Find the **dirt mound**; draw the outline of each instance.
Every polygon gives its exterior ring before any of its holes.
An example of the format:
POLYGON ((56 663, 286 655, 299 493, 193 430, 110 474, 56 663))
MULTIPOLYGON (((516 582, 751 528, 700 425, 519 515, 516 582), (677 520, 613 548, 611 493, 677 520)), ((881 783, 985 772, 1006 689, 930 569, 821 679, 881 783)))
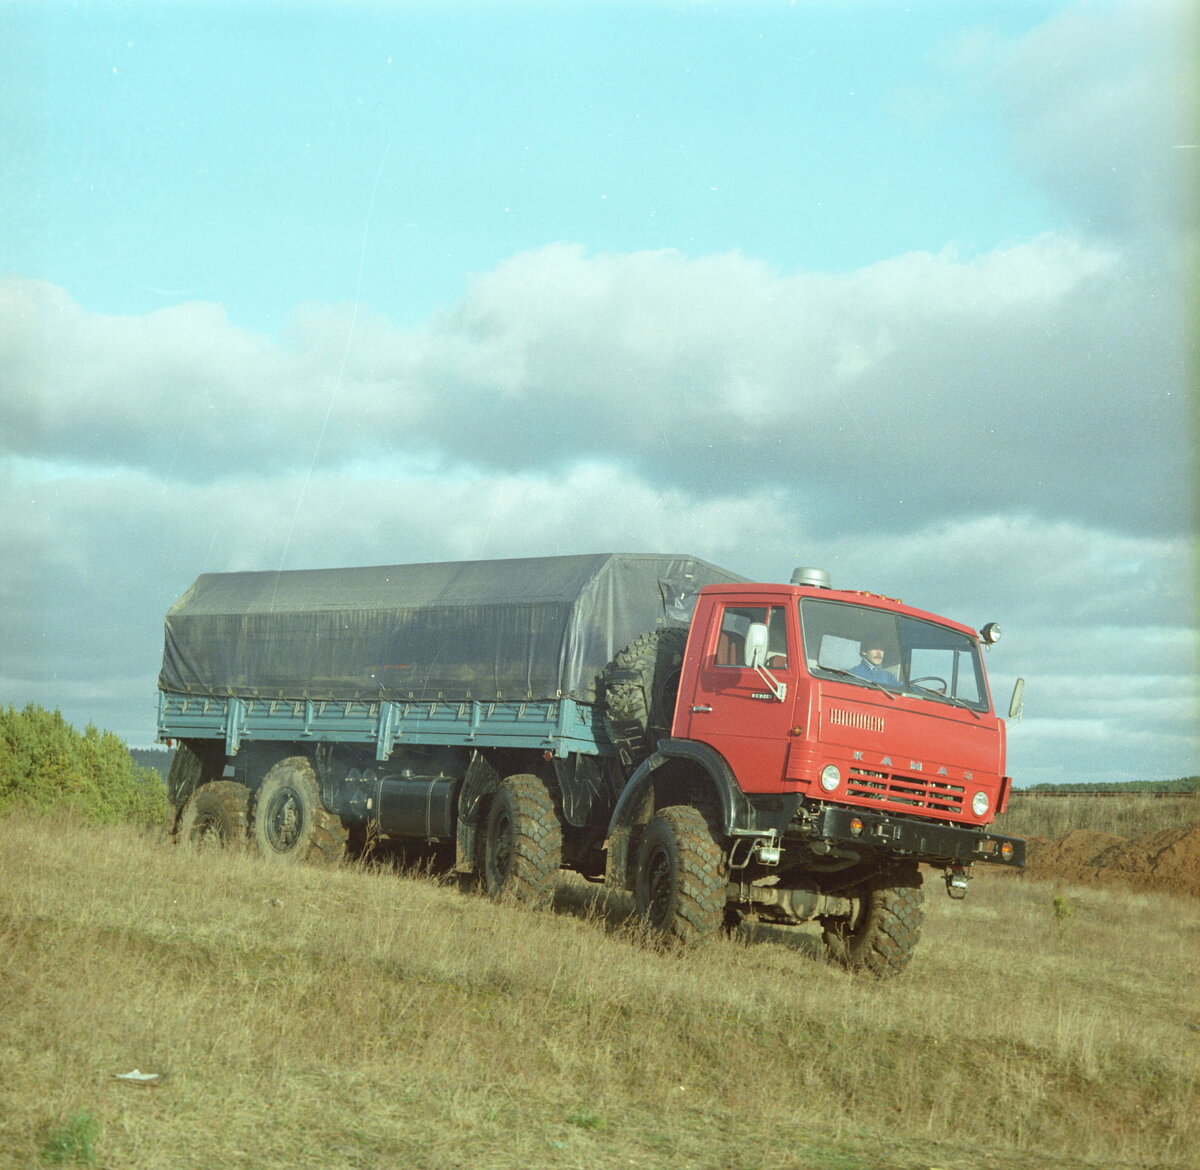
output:
POLYGON ((1200 897, 1200 826, 1189 829, 1169 829, 1150 833, 1134 839, 1088 830, 1077 830, 1058 840, 1035 837, 1027 840, 1026 875, 1041 880, 1058 880, 1075 884, 1118 884, 1141 890, 1158 890, 1200 897))

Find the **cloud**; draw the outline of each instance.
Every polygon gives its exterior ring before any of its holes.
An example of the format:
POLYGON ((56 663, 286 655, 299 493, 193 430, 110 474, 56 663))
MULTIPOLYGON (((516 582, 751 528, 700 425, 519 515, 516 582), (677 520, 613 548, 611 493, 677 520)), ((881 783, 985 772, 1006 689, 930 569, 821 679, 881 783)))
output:
MULTIPOLYGON (((1103 631, 1120 627, 1135 646, 1135 631, 1165 626, 1186 627, 1194 616, 1193 582, 1189 570, 1190 541, 1186 538, 1164 538, 1148 534, 1126 535, 1064 521, 1046 521, 1030 516, 999 514, 960 522, 937 522, 898 532, 880 531, 868 536, 840 535, 816 545, 824 562, 834 569, 834 585, 903 596, 979 627, 989 620, 1000 620, 1006 630, 1033 629, 1049 634, 1058 654, 1065 639, 1090 644, 1103 631)), ((1127 645, 1120 651, 1127 663, 1132 649, 1127 645)), ((1135 669, 1146 670, 1149 664, 1138 662, 1135 669)))
MULTIPOLYGON (((1049 236, 980 258, 908 254, 844 276, 778 273, 737 254, 692 262, 675 253, 590 257, 561 245, 514 258, 475 284, 456 316, 437 324, 440 353, 469 349, 471 371, 496 371, 494 383, 451 377, 453 398, 471 415, 494 401, 484 436, 449 412, 433 423, 439 442, 483 461, 536 433, 547 440, 528 459, 567 462, 579 451, 619 459, 698 493, 746 484, 786 484, 829 529, 907 523, 916 516, 988 514, 1000 506, 1141 527, 1144 509, 1131 504, 1148 466, 1165 470, 1163 484, 1180 483, 1185 469, 1167 424, 1183 412, 1181 343, 1150 296, 1141 297, 1115 251, 1069 238, 1049 236), (1124 458, 1110 459, 1114 433, 1124 436, 1124 458)), ((1178 520, 1174 498, 1151 521, 1169 527, 1178 520)), ((426 382, 441 383, 447 367, 426 366, 426 382)))
POLYGON ((1123 3, 1073 3, 1022 37, 1009 40, 978 30, 960 39, 948 56, 955 68, 977 79, 1001 102, 1010 126, 1014 156, 1089 232, 1152 246, 1167 261, 1178 254, 1179 240, 1196 232, 1197 151, 1179 148, 1197 144, 1197 81, 1195 51, 1199 31, 1194 6, 1183 0, 1137 0, 1123 3))
POLYGON ((998 619, 1006 632, 987 660, 997 704, 1004 707, 1017 674, 1029 677, 1026 719, 1010 734, 1011 770, 1018 780, 1163 777, 1194 769, 1195 703, 1194 641, 1189 630, 1187 561, 1182 543, 1024 517, 993 516, 859 536, 815 534, 793 496, 780 490, 734 491, 705 500, 655 483, 614 463, 582 463, 563 476, 534 471, 486 472, 364 462, 351 469, 233 477, 202 484, 132 469, 93 469, 11 461, 0 488, 17 505, 0 516, 0 539, 12 568, 0 582, 0 701, 59 706, 79 723, 93 719, 136 744, 151 741, 163 615, 199 572, 606 551, 676 551, 694 553, 760 580, 786 581, 798 563, 829 567, 836 586, 890 594, 973 625, 998 619))
POLYGON ((827 532, 1014 510, 1131 530, 1179 531, 1185 509, 1188 458, 1177 437, 1185 417, 1182 339, 1145 274, 1127 269, 1119 251, 1075 238, 1051 235, 980 257, 910 253, 848 274, 782 273, 739 253, 692 259, 671 251, 594 256, 562 243, 520 254, 475 279, 460 305, 417 328, 400 328, 360 310, 308 307, 279 344, 236 327, 216 305, 191 304, 130 319, 88 314, 52 285, 11 280, 0 287, 0 377, 13 405, 2 442, 16 455, 118 463, 201 482, 404 454, 446 467, 566 473, 581 462, 618 462, 650 481, 708 499, 733 491, 786 490, 802 501, 809 521, 827 532), (1156 498, 1148 512, 1145 487, 1152 471, 1156 498))

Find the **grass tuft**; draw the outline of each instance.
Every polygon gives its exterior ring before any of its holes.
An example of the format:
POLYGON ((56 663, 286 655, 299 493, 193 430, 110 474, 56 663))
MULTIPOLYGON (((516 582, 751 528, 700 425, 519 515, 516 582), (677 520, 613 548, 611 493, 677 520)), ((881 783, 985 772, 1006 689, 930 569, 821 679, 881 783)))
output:
POLYGON ((1068 899, 1061 895, 1055 895, 1052 902, 1054 916, 1057 926, 1058 937, 1061 942, 1065 937, 1068 923, 1074 915, 1075 907, 1068 899))
POLYGON ((40 1161, 50 1165, 64 1165, 68 1164, 95 1165, 97 1156, 95 1147, 100 1134, 100 1125, 91 1112, 80 1110, 69 1117, 62 1123, 51 1129, 39 1154, 40 1161))

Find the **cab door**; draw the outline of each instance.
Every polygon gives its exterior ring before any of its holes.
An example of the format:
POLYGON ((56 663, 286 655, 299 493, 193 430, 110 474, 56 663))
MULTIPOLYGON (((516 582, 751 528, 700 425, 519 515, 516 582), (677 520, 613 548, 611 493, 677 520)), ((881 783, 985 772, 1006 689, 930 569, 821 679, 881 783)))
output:
POLYGON ((718 603, 697 663, 694 687, 688 697, 681 696, 679 725, 682 735, 709 744, 728 761, 744 791, 779 791, 783 779, 795 699, 795 662, 798 643, 792 620, 792 607, 779 604, 749 604, 731 601, 718 603), (746 639, 752 623, 768 627, 768 649, 762 672, 746 664, 746 639))

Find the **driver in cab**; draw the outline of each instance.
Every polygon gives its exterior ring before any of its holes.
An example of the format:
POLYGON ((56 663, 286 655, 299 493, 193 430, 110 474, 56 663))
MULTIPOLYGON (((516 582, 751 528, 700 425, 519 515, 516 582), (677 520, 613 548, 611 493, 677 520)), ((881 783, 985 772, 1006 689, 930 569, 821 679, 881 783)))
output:
POLYGON ((885 654, 885 647, 880 639, 866 639, 860 645, 860 662, 848 672, 853 675, 871 681, 891 686, 898 686, 898 679, 893 673, 882 666, 885 654))

